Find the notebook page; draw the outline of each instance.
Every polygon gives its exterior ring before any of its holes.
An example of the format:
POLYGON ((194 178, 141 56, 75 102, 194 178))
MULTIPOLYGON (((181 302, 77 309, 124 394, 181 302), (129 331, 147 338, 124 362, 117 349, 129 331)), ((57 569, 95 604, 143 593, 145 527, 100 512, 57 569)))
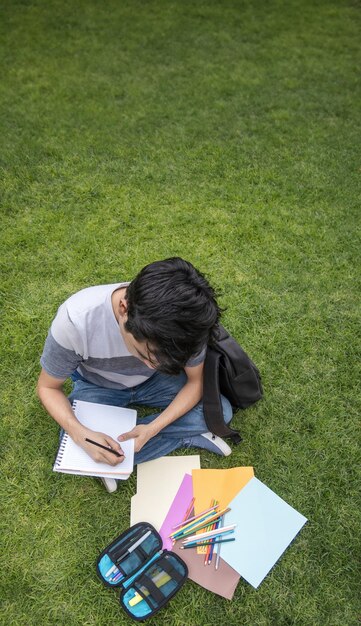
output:
MULTIPOLYGON (((60 446, 59 452, 54 465, 54 471, 94 476, 103 476, 117 478, 127 478, 133 469, 134 459, 134 439, 120 443, 126 458, 121 463, 114 467, 104 463, 95 462, 91 457, 66 434, 65 439, 65 444, 60 446)), ((136 425, 137 412, 132 409, 99 404, 76 400, 74 404, 74 411, 77 418, 83 425, 95 431, 103 432, 115 439, 121 434, 130 430, 136 425)))

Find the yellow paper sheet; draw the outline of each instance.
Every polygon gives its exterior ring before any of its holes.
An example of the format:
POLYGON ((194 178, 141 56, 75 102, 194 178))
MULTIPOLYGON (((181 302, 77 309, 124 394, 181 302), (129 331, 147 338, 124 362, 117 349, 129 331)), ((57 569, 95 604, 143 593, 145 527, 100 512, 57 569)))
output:
MULTIPOLYGON (((237 467, 228 469, 196 469, 192 470, 193 493, 195 500, 194 506, 196 515, 207 509, 211 506, 211 501, 214 499, 218 501, 220 510, 224 509, 233 499, 242 488, 247 484, 250 479, 254 477, 254 471, 253 467, 237 467)), ((197 551, 200 555, 205 552, 205 548, 198 548, 197 551)))
POLYGON ((167 456, 143 463, 137 466, 137 492, 131 499, 131 525, 143 521, 149 522, 159 531, 161 527, 180 485, 186 473, 191 474, 192 470, 200 468, 200 455, 188 455, 186 456, 167 456))

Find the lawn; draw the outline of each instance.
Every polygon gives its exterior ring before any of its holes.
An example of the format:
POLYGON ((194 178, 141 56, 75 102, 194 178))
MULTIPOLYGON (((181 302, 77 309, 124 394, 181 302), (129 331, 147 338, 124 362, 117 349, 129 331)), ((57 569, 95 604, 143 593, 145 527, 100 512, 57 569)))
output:
POLYGON ((93 567, 100 549, 129 525, 130 499, 137 487, 135 474, 111 497, 96 480, 52 473, 59 431, 37 401, 35 389, 43 343, 58 306, 73 292, 90 285, 130 280, 145 263, 179 254, 203 271, 220 293, 224 323, 256 362, 263 376, 265 399, 233 418, 244 439, 227 459, 201 451, 201 467, 255 466, 256 476, 310 520, 257 591, 241 580, 232 601, 227 601, 190 582, 150 624, 164 626, 357 626, 361 610, 358 599, 359 491, 360 334, 359 330, 360 258, 359 186, 360 172, 360 12, 356 1, 267 0, 132 0, 3 0, 0 23, 2 79, 0 85, 1 232, 1 531, 2 557, 0 622, 7 626, 97 626, 132 623, 118 606, 116 593, 101 586, 93 567))

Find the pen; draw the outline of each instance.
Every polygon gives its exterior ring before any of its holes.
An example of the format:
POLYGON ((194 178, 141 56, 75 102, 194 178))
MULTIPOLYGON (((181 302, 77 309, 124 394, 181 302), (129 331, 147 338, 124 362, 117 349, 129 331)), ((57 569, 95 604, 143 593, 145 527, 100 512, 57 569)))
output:
POLYGON ((149 530, 139 539, 133 544, 123 553, 118 557, 116 558, 116 562, 118 563, 123 560, 137 548, 140 544, 144 542, 146 538, 150 535, 152 531, 150 530, 149 530))
POLYGON ((85 438, 85 441, 94 445, 98 447, 108 451, 114 454, 119 457, 125 456, 124 455, 123 453, 121 454, 117 451, 113 449, 109 446, 105 446, 95 441, 88 438, 85 438))
MULTIPOLYGON (((125 541, 123 536, 119 541, 114 544, 109 551, 109 556, 113 562, 114 561, 116 560, 119 553, 122 554, 121 549, 122 549, 124 553, 125 548, 124 545, 125 541)), ((130 539, 131 545, 140 538, 143 537, 144 530, 140 530, 138 529, 130 539)))

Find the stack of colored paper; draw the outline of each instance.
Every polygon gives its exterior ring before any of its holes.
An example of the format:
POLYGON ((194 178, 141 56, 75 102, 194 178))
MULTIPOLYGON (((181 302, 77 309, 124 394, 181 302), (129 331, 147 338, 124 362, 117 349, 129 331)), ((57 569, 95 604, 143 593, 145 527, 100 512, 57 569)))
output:
POLYGON ((241 575, 256 589, 306 522, 306 518, 290 506, 254 476, 253 467, 239 467, 223 470, 199 469, 199 457, 165 457, 138 466, 137 495, 132 498, 132 523, 143 521, 151 522, 160 532, 164 548, 176 551, 187 564, 190 578, 205 588, 231 600, 241 575), (182 536, 174 543, 171 537, 176 526, 185 520, 185 516, 195 516, 208 509, 212 500, 218 501, 219 510, 228 509, 223 518, 224 526, 232 526, 232 541, 222 542, 216 547, 219 552, 217 566, 205 567, 204 548, 184 549, 182 536), (155 479, 161 482, 164 488, 154 489, 155 479), (195 510, 190 513, 190 504, 195 510))

